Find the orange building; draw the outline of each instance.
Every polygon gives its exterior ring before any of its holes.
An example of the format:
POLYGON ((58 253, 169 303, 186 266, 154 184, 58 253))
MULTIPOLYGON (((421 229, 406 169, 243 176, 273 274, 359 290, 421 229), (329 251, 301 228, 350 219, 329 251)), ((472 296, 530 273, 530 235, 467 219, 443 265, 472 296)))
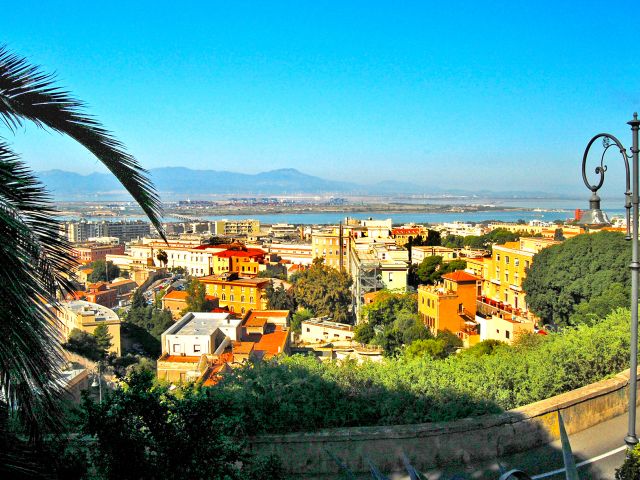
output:
POLYGON ((229 311, 244 314, 251 310, 265 310, 267 307, 267 300, 265 294, 265 289, 272 279, 266 278, 248 278, 238 277, 237 272, 219 276, 213 275, 198 278, 205 286, 207 295, 213 296, 219 298, 219 307, 228 307, 229 311))
POLYGON ((481 279, 464 271, 460 270, 442 276, 443 283, 434 286, 428 285, 420 285, 418 289, 418 309, 421 319, 434 335, 441 331, 448 330, 459 335, 475 325, 476 300, 481 291, 481 279))
POLYGON ((117 298, 118 294, 116 289, 109 288, 108 284, 104 282, 98 282, 93 284, 88 285, 87 291, 77 291, 67 295, 67 300, 85 300, 89 302, 104 306, 111 309, 117 305, 117 298))

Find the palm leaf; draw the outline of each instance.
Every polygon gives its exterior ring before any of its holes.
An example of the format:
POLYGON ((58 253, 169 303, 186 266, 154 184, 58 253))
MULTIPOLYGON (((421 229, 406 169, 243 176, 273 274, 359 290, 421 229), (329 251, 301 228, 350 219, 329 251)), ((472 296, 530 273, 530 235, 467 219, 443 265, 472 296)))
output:
POLYGON ((163 230, 160 222, 161 212, 161 203, 148 176, 148 172, 142 168, 135 158, 126 152, 122 144, 93 117, 83 112, 85 105, 63 89, 54 84, 54 75, 43 73, 39 68, 28 63, 26 59, 9 52, 4 46, 0 46, 0 117, 12 131, 22 125, 23 120, 29 120, 42 128, 46 127, 69 136, 85 147, 99 159, 116 177, 142 208, 160 234, 164 238, 163 230))
POLYGON ((55 315, 56 293, 71 286, 64 272, 69 272, 76 264, 70 253, 70 245, 59 235, 60 227, 45 191, 31 172, 10 150, 5 143, 0 142, 0 251, 0 368, 0 390, 11 411, 17 414, 23 426, 27 426, 33 436, 40 426, 58 427, 60 417, 57 399, 62 390, 59 378, 59 369, 63 361, 59 331, 56 327, 57 320, 55 315))

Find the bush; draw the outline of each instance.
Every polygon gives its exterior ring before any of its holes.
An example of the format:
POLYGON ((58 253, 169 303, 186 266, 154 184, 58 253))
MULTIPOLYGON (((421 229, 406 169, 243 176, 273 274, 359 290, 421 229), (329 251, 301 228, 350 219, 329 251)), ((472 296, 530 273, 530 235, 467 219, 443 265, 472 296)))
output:
POLYGON ((636 480, 640 478, 640 445, 636 445, 633 450, 628 450, 625 461, 620 468, 616 469, 615 476, 615 480, 636 480))

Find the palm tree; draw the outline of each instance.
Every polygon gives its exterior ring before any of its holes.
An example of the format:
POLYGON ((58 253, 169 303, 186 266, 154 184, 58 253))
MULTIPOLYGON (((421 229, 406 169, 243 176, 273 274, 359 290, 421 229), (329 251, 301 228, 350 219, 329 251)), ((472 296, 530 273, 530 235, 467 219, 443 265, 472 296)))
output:
MULTIPOLYGON (((8 414, 33 436, 47 427, 60 427, 58 401, 60 391, 59 370, 63 360, 54 311, 57 295, 72 287, 68 279, 75 262, 70 253, 70 245, 61 236, 55 209, 46 191, 32 172, 0 137, 0 271, 0 412, 4 412, 5 418, 0 418, 0 427, 8 414)), ((162 232, 160 221, 161 205, 146 172, 113 136, 93 117, 84 113, 84 104, 56 85, 53 77, 0 45, 0 117, 10 133, 28 122, 69 136, 85 147, 111 171, 139 204, 158 231, 162 232)))

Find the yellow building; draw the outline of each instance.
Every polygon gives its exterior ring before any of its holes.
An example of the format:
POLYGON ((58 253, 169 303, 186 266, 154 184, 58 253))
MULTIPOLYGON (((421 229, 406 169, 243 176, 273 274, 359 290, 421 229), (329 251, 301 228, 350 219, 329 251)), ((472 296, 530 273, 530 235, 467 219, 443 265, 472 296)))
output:
POLYGON ((106 324, 108 328, 108 333, 112 336, 110 351, 119 356, 121 355, 121 337, 120 332, 121 326, 121 322, 117 314, 112 310, 104 306, 89 302, 80 300, 61 302, 60 308, 56 309, 56 315, 59 321, 57 326, 66 340, 72 330, 77 329, 92 334, 99 325, 106 324))
POLYGON ((514 242, 508 242, 502 245, 494 245, 493 249, 491 266, 489 267, 488 276, 483 278, 490 280, 486 282, 487 288, 483 293, 491 299, 509 305, 518 311, 526 311, 527 307, 525 299, 525 294, 522 289, 522 283, 526 275, 526 269, 532 265, 534 255, 544 248, 561 243, 548 238, 526 237, 514 242))
POLYGON ((442 275, 443 283, 434 286, 430 285, 419 285, 418 290, 418 311, 422 320, 434 335, 441 331, 448 330, 460 336, 475 327, 476 300, 480 292, 481 280, 477 277, 461 270, 442 275))
POLYGON ((248 248, 243 245, 237 246, 234 243, 233 248, 214 254, 212 260, 213 275, 220 275, 231 272, 235 272, 244 277, 254 277, 259 273, 260 265, 264 263, 265 253, 262 249, 254 248, 248 248))
POLYGON ((209 276, 201 277, 198 280, 205 285, 207 295, 217 297, 221 308, 228 307, 230 311, 243 314, 251 310, 267 310, 267 300, 265 296, 265 289, 272 279, 266 278, 241 278, 237 276, 237 272, 225 275, 217 276, 213 275, 209 276))
POLYGON ((343 227, 342 240, 342 249, 340 245, 340 227, 333 227, 331 228, 312 232, 312 258, 323 258, 325 261, 325 265, 338 269, 343 268, 348 270, 348 227, 343 227))

